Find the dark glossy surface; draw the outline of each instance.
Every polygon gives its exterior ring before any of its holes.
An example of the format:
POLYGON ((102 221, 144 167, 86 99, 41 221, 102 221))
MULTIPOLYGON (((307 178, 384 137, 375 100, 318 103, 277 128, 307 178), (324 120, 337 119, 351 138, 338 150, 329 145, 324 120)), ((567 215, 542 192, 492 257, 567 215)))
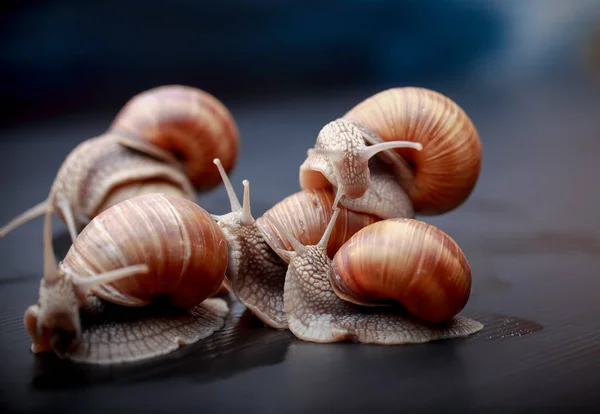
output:
MULTIPOLYGON (((462 105, 476 123, 483 142, 483 170, 475 192, 465 205, 443 216, 422 218, 444 229, 460 244, 473 269, 473 292, 464 314, 476 317, 487 325, 482 332, 468 339, 411 346, 384 346, 349 344, 318 345, 299 341, 289 333, 266 328, 237 305, 225 329, 211 338, 154 361, 108 368, 80 366, 57 360, 53 355, 33 356, 21 321, 25 308, 35 302, 42 269, 42 220, 31 222, 0 241, 0 354, 3 360, 0 381, 1 403, 5 408, 67 412, 97 412, 142 410, 258 413, 305 412, 398 412, 411 409, 477 413, 486 408, 518 413, 541 407, 548 412, 561 412, 577 407, 592 411, 600 402, 596 392, 600 378, 600 215, 600 163, 600 117, 600 91, 589 81, 569 74, 532 83, 498 88, 470 87, 463 90, 440 89, 462 105)), ((244 177, 251 181, 253 213, 258 216, 277 201, 298 190, 297 169, 321 126, 376 90, 351 92, 301 101, 287 100, 244 107, 230 105, 242 132, 242 154, 231 177, 240 195, 244 177)), ((104 131, 113 113, 91 117, 59 119, 54 122, 4 130, 0 141, 1 223, 44 198, 63 158, 81 140, 104 131)), ((197 198, 210 213, 226 213, 229 204, 221 187, 197 198)), ((63 224, 55 225, 57 255, 62 258, 69 245, 63 224)))

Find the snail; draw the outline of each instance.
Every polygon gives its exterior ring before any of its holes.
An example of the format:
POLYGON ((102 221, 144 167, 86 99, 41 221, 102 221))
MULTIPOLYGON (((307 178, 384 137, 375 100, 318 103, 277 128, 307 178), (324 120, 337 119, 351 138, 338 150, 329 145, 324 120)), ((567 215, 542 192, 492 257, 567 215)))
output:
POLYGON ((211 215, 195 203, 183 198, 154 193, 134 197, 112 206, 94 218, 78 236, 63 260, 56 267, 52 245, 51 212, 46 213, 44 229, 44 275, 40 285, 38 304, 30 306, 25 313, 25 326, 33 340, 32 351, 36 353, 51 350, 67 357, 81 346, 89 350, 78 359, 92 363, 112 363, 144 359, 176 349, 179 344, 194 342, 211 334, 224 325, 223 314, 211 312, 216 303, 202 305, 221 286, 227 268, 228 252, 226 240, 211 215), (107 337, 103 344, 104 349, 94 345, 97 337, 84 337, 80 320, 80 308, 84 307, 90 295, 111 303, 126 307, 142 307, 153 303, 166 302, 172 307, 183 311, 170 317, 154 320, 150 319, 138 324, 137 331, 130 332, 112 325, 108 325, 112 332, 103 332, 107 337), (210 320, 205 327, 201 322, 210 320))
MULTIPOLYGON (((363 198, 365 208, 355 204, 353 200, 345 199, 343 205, 338 206, 340 213, 333 230, 327 246, 327 254, 331 258, 344 243, 359 230, 368 225, 380 220, 391 217, 414 217, 414 211, 411 201, 403 190, 395 184, 394 176, 387 174, 378 174, 377 179, 378 187, 381 191, 381 199, 369 198, 372 193, 363 198), (372 215, 370 210, 377 210, 372 215)), ((316 245, 326 228, 333 214, 333 209, 335 194, 331 188, 317 188, 299 191, 283 199, 268 210, 265 214, 272 217, 289 232, 304 245, 316 245)), ((257 218, 257 224, 267 242, 276 253, 280 249, 288 250, 292 247, 282 235, 263 217, 257 218)), ((374 160, 371 164, 373 171, 379 172, 382 168, 378 160, 374 160)))
POLYGON ((223 215, 213 215, 229 246, 229 260, 224 285, 249 309, 265 324, 273 328, 282 329, 287 327, 283 306, 283 288, 287 265, 267 244, 251 213, 249 184, 248 180, 243 180, 244 190, 243 205, 239 202, 232 185, 219 159, 215 159, 214 162, 221 176, 231 204, 231 212, 223 215))
MULTIPOLYGON (((332 187, 337 189, 335 207, 338 201, 344 206, 350 200, 366 209, 363 199, 366 195, 370 198, 381 196, 384 192, 378 188, 377 180, 382 172, 370 173, 368 159, 376 154, 390 166, 399 186, 407 193, 414 206, 415 212, 422 215, 442 214, 456 208, 464 202, 474 189, 481 167, 481 145, 477 130, 465 112, 451 99, 437 92, 423 88, 405 87, 385 90, 366 99, 347 112, 344 116, 325 125, 320 132, 314 147, 307 152, 307 157, 300 168, 300 185, 302 189, 332 187)), ((377 215, 375 206, 369 212, 377 215)))
POLYGON ((73 242, 78 232, 95 216, 109 207, 135 195, 158 192, 195 200, 195 190, 205 190, 217 184, 218 176, 209 167, 212 159, 217 155, 223 159, 226 170, 230 170, 236 159, 239 143, 239 137, 236 124, 224 105, 208 93, 195 88, 177 85, 166 85, 145 91, 131 98, 120 111, 105 134, 86 140, 73 149, 60 167, 47 199, 23 213, 0 229, 0 237, 24 223, 43 214, 48 210, 56 211, 67 225, 73 242))
POLYGON ((193 187, 184 174, 177 168, 120 145, 118 136, 111 134, 104 134, 84 141, 74 148, 60 167, 54 180, 47 199, 14 219, 0 230, 0 238, 22 224, 47 212, 56 212, 67 225, 71 239, 74 242, 80 230, 89 223, 92 218, 119 202, 138 194, 160 192, 193 200, 195 196, 193 187))
POLYGON ((169 162, 181 163, 187 176, 198 191, 208 190, 220 182, 220 175, 213 170, 211 163, 214 158, 219 158, 228 173, 234 166, 239 148, 239 133, 232 115, 222 102, 203 90, 187 86, 177 85, 167 85, 150 89, 133 97, 125 104, 112 123, 109 130, 120 136, 122 144, 169 162))
POLYGON ((315 245, 303 245, 272 217, 265 216, 293 246, 293 250, 279 251, 280 255, 288 256, 289 265, 284 285, 284 306, 289 329, 298 338, 307 341, 325 343, 353 340, 363 343, 392 344, 418 343, 469 336, 483 328, 482 323, 457 315, 469 296, 471 277, 467 262, 457 245, 440 230, 414 219, 389 219, 372 224, 360 230, 343 245, 332 260, 327 256, 326 247, 340 210, 336 209, 320 241, 315 245), (380 299, 400 299, 403 306, 375 306, 380 299))

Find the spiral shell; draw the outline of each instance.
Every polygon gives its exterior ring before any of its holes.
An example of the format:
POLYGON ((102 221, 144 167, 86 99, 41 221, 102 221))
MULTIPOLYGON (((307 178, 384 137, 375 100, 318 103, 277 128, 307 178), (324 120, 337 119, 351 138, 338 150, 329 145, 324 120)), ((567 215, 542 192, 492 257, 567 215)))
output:
MULTIPOLYGON (((304 245, 315 245, 320 239, 333 215, 332 205, 335 196, 332 189, 317 189, 300 191, 287 197, 275 205, 265 213, 274 219, 304 245)), ((341 206, 339 215, 332 233, 327 245, 327 253, 331 258, 343 244, 353 235, 362 228, 379 220, 379 218, 371 214, 357 212, 341 206)), ((293 250, 292 246, 288 240, 280 234, 278 230, 263 216, 257 220, 257 225, 261 231, 265 240, 273 250, 281 249, 286 250, 293 250)))
POLYGON ((481 164, 481 145, 477 130, 468 116, 454 101, 439 93, 428 89, 412 87, 389 89, 376 94, 361 102, 345 114, 343 118, 354 123, 377 141, 410 141, 422 143, 423 151, 416 151, 400 148, 385 152, 395 151, 401 184, 413 202, 415 211, 423 215, 441 214, 456 208, 466 200, 474 188, 480 172, 481 164))
POLYGON ((410 314, 419 319, 430 322, 441 322, 449 319, 458 314, 464 307, 469 299, 471 287, 471 273, 469 265, 461 249, 451 237, 436 227, 415 219, 403 219, 399 218, 381 221, 364 228, 358 232, 344 244, 335 255, 329 274, 329 280, 334 291, 340 298, 356 304, 365 305, 384 303, 388 300, 399 302, 410 314))
POLYGON ((145 264, 150 268, 148 273, 122 279, 94 288, 92 293, 110 302, 128 306, 142 306, 162 297, 167 297, 176 306, 188 308, 200 303, 218 290, 225 276, 228 258, 228 250, 226 241, 214 219, 203 209, 191 201, 178 197, 171 197, 160 194, 147 194, 123 201, 98 215, 82 231, 60 264, 62 270, 84 277, 138 264, 145 264))
POLYGON ((222 102, 206 92, 196 88, 178 85, 167 85, 150 89, 135 96, 128 101, 117 115, 109 129, 130 139, 144 140, 162 149, 172 153, 175 157, 181 160, 186 174, 197 190, 206 190, 220 184, 220 175, 215 171, 212 161, 215 157, 221 159, 224 169, 229 172, 235 163, 239 147, 239 134, 237 126, 231 114, 222 102))

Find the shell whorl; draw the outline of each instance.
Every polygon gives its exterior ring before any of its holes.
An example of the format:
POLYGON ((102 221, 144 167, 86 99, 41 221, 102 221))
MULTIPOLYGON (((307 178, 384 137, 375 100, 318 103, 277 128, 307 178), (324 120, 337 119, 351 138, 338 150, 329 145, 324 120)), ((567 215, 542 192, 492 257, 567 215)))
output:
MULTIPOLYGON (((276 204, 257 220, 257 224, 269 246, 273 249, 293 250, 292 246, 265 217, 269 215, 292 234, 302 245, 317 245, 333 215, 332 205, 335 197, 332 189, 306 189, 293 194, 276 204)), ((327 252, 330 258, 335 254, 341 245, 362 228, 379 220, 379 218, 371 214, 362 213, 340 206, 340 213, 336 221, 334 229, 327 245, 327 252)))
POLYGON ((191 201, 178 197, 170 197, 160 194, 147 194, 123 201, 98 215, 82 231, 59 266, 81 276, 86 276, 138 264, 146 264, 150 268, 148 273, 116 281, 94 289, 93 293, 109 301, 123 305, 138 306, 146 304, 160 297, 169 297, 175 305, 188 308, 201 302, 216 292, 224 279, 227 266, 228 253, 226 241, 214 219, 203 209, 191 201))
POLYGON ((477 130, 464 110, 449 98, 435 91, 416 87, 389 88, 366 99, 347 112, 343 118, 354 123, 379 141, 395 141, 399 140, 418 142, 423 145, 423 151, 414 151, 400 148, 386 151, 386 155, 395 152, 401 184, 413 202, 416 212, 425 215, 441 214, 456 208, 466 200, 473 190, 479 175, 481 164, 481 145, 477 130))
MULTIPOLYGON (((165 191, 165 186, 172 186, 171 192, 191 200, 195 198, 194 188, 182 172, 170 165, 163 163, 145 155, 129 149, 119 144, 114 134, 106 134, 83 141, 68 155, 58 172, 50 192, 51 201, 55 204, 59 197, 65 200, 72 210, 77 225, 82 229, 94 217, 115 203, 123 200, 125 196, 132 196, 134 187, 137 194, 160 190, 151 185, 156 183, 165 191), (112 194, 113 190, 122 194, 112 194), (146 189, 144 184, 150 184, 146 189)), ((60 214, 60 209, 56 209, 60 214)))
POLYGON ((359 231, 339 249, 334 258, 329 275, 329 279, 333 289, 339 297, 350 302, 363 305, 375 304, 390 299, 401 303, 408 312, 419 319, 431 322, 439 322, 450 319, 461 311, 469 299, 471 287, 471 272, 468 262, 458 244, 448 235, 434 226, 415 219, 389 219, 372 224, 359 231))
POLYGON ((168 151, 181 160, 186 174, 197 190, 206 190, 220 184, 220 175, 215 171, 212 161, 215 157, 220 159, 226 172, 229 172, 234 166, 239 148, 239 134, 237 126, 230 112, 221 101, 208 93, 196 88, 178 85, 166 85, 147 90, 133 97, 125 104, 112 123, 110 130, 131 139, 145 140, 162 149, 168 151))

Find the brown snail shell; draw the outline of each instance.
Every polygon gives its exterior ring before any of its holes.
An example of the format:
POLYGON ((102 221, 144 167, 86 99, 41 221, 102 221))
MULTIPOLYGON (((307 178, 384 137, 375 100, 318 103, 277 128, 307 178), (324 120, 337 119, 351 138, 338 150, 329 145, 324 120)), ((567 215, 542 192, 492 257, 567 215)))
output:
POLYGON ((170 197, 160 194, 147 194, 123 201, 96 216, 79 235, 59 267, 82 277, 140 264, 147 264, 149 272, 95 287, 92 293, 110 302, 128 306, 139 306, 147 304, 160 297, 168 297, 175 306, 190 308, 217 292, 224 279, 228 260, 227 243, 220 229, 210 214, 194 203, 179 197, 170 197))
POLYGON ((220 175, 214 171, 212 161, 215 157, 220 159, 226 172, 230 171, 235 163, 239 147, 239 133, 233 117, 223 103, 209 93, 193 87, 177 85, 166 85, 147 90, 135 96, 128 101, 117 115, 112 124, 110 130, 132 141, 137 141, 142 148, 148 144, 167 152, 183 163, 184 171, 197 190, 206 190, 220 184, 220 175))
MULTIPOLYGON (((335 197, 333 190, 328 188, 302 190, 287 197, 275 205, 264 214, 273 218, 299 241, 304 245, 314 245, 319 241, 333 215, 332 205, 335 197)), ((340 213, 327 245, 327 253, 331 258, 345 242, 360 229, 381 219, 374 215, 359 212, 340 206, 340 213)), ((261 231, 265 240, 276 253, 278 249, 293 250, 289 241, 263 216, 256 220, 257 225, 261 231)))
POLYGON ((398 301, 413 317, 430 322, 439 322, 447 320, 458 314, 464 307, 469 299, 471 287, 471 272, 468 262, 458 244, 447 234, 434 226, 415 219, 389 219, 372 224, 359 231, 343 245, 335 255, 329 274, 329 279, 334 292, 342 299, 360 305, 372 305, 388 300, 398 301))
POLYGON ((452 210, 465 201, 473 190, 479 175, 481 166, 481 145, 477 130, 468 116, 455 102, 438 92, 418 87, 389 88, 364 100, 345 114, 343 118, 354 123, 375 141, 370 143, 401 140, 421 143, 423 149, 419 151, 402 148, 391 149, 387 154, 396 153, 394 159, 402 185, 413 202, 416 212, 424 215, 439 214, 452 210))

